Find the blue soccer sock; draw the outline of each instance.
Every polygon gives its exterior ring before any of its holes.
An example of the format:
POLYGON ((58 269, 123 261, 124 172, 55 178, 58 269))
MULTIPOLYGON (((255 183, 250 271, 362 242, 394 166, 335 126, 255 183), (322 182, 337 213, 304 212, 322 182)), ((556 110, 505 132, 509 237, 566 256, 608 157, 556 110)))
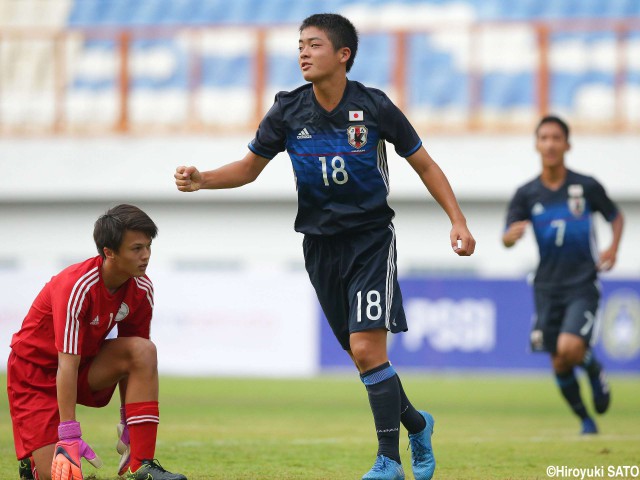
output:
POLYGON ((590 348, 585 354, 582 364, 580 365, 587 373, 590 378, 597 378, 601 374, 602 366, 596 358, 595 355, 590 348))
POLYGON ((387 362, 375 368, 361 374, 361 379, 367 390, 370 404, 374 419, 378 441, 378 455, 383 455, 401 464, 399 449, 399 438, 401 395, 396 373, 391 364, 387 362))
POLYGON ((574 413, 582 419, 586 418, 589 416, 583 403, 581 397, 579 384, 572 368, 569 372, 563 373, 556 373, 556 381, 560 389, 562 394, 574 413))
POLYGON ((413 434, 421 432, 426 426, 426 419, 416 410, 408 399, 406 395, 399 377, 396 375, 400 390, 401 400, 401 421, 404 427, 407 429, 408 433, 413 434))

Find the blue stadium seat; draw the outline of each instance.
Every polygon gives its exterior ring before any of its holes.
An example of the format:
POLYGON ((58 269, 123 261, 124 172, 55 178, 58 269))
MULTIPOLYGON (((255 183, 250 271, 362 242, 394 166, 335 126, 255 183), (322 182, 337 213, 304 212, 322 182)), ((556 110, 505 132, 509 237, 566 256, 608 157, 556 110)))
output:
POLYGON ((412 59, 409 65, 407 74, 409 85, 409 100, 413 103, 438 107, 454 106, 463 107, 468 106, 468 82, 467 75, 456 68, 450 54, 440 50, 432 45, 430 39, 424 35, 413 35, 410 40, 408 57, 412 59))
MULTIPOLYGON (((134 0, 74 0, 67 23, 74 26, 109 25, 199 24, 233 24, 237 23, 252 24, 297 23, 307 16, 318 11, 318 5, 310 2, 279 0, 134 0)), ((615 18, 633 16, 640 16, 640 3, 636 0, 568 0, 543 2, 538 0, 324 0, 321 11, 338 12, 348 6, 363 4, 372 9, 393 3, 445 5, 464 2, 474 8, 479 20, 522 20, 588 18, 615 18)))
POLYGON ((172 39, 136 39, 132 44, 131 48, 135 55, 143 55, 148 52, 151 53, 159 49, 169 53, 174 60, 174 68, 168 75, 161 77, 155 76, 151 73, 141 72, 132 79, 131 88, 154 89, 163 89, 167 88, 176 89, 187 89, 189 80, 188 77, 189 72, 187 55, 178 46, 172 39))
POLYGON ((165 12, 163 23, 166 24, 192 24, 197 23, 201 3, 201 0, 172 0, 171 5, 171 9, 165 12))
POLYGON ((69 16, 66 23, 70 26, 81 26, 93 24, 96 17, 95 9, 99 6, 94 2, 76 0, 70 10, 69 16))
MULTIPOLYGON (((117 71, 114 70, 105 76, 88 75, 84 72, 76 73, 70 84, 70 89, 82 90, 101 91, 107 89, 113 89, 116 83, 117 71)), ((83 49, 86 54, 97 53, 101 53, 112 54, 115 50, 117 43, 112 40, 100 38, 88 38, 83 43, 83 49)))
MULTIPOLYGON (((627 81, 631 84, 635 84, 636 86, 640 86, 640 69, 632 70, 634 69, 629 68, 627 71, 626 75, 627 81)), ((640 37, 640 33, 638 36, 640 37)))
MULTIPOLYGON (((280 0, 74 0, 68 18, 69 26, 235 25, 299 24, 306 16, 318 12, 318 5, 311 2, 280 0)), ((340 12, 346 8, 359 5, 374 9, 391 4, 416 5, 424 4, 441 5, 464 3, 474 9, 479 20, 520 20, 640 17, 640 0, 569 0, 555 1, 523 0, 326 0, 321 5, 321 11, 340 12)), ((451 54, 422 34, 410 36, 407 67, 408 101, 434 107, 466 107, 469 103, 468 72, 459 70, 451 54)), ((369 85, 387 89, 392 81, 394 64, 393 35, 362 35, 358 58, 349 77, 369 85)), ((482 79, 482 100, 485 105, 500 109, 534 105, 534 71, 511 73, 487 71, 482 79)), ((209 53, 202 60, 202 85, 206 88, 253 87, 253 60, 249 55, 227 58, 209 53)), ((140 73, 132 81, 132 88, 188 88, 189 60, 174 41, 159 39, 137 39, 131 46, 136 56, 158 48, 166 48, 175 58, 175 71, 162 79, 140 73)), ((612 85, 615 72, 586 70, 582 72, 554 72, 551 79, 550 101, 554 107, 572 107, 577 93, 585 85, 597 84, 612 85)), ((304 83, 294 55, 273 54, 267 59, 268 87, 289 90, 304 83)), ((590 48, 615 37, 611 32, 573 32, 553 33, 550 42, 577 41, 590 48)), ((100 90, 115 87, 115 73, 107 78, 91 78, 79 76, 71 81, 72 88, 100 90)), ((87 39, 82 47, 86 50, 103 49, 110 51, 117 47, 114 42, 100 39, 87 39)), ((625 75, 630 82, 640 85, 640 71, 628 70, 625 75)), ((640 32, 632 32, 631 38, 640 38, 640 32)))
POLYGON ((550 104, 554 107, 571 108, 574 103, 576 93, 580 87, 584 82, 582 75, 567 73, 552 73, 550 81, 550 104))
POLYGON ((222 17, 224 14, 224 5, 219 0, 200 0, 191 5, 184 15, 188 19, 185 23, 193 25, 215 24, 221 22, 214 20, 222 17))
POLYGON ((532 93, 535 91, 534 84, 534 76, 532 72, 522 72, 517 74, 497 73, 488 74, 483 77, 482 90, 482 96, 481 100, 483 105, 499 109, 506 109, 514 107, 533 107, 535 100, 532 93))
POLYGON ((392 53, 393 45, 393 40, 390 35, 382 34, 370 34, 361 36, 359 48, 356 57, 352 72, 348 76, 353 79, 369 85, 376 85, 383 88, 389 85, 391 81, 391 71, 394 66, 390 63, 394 57, 392 53))
POLYGON ((253 81, 252 60, 248 57, 235 57, 231 58, 207 56, 203 59, 202 70, 202 85, 208 87, 229 87, 231 86, 240 88, 253 86, 253 81))
POLYGON ((272 88, 276 88, 280 90, 291 90, 303 84, 304 80, 301 75, 297 60, 289 55, 270 55, 268 62, 268 77, 267 84, 272 88))

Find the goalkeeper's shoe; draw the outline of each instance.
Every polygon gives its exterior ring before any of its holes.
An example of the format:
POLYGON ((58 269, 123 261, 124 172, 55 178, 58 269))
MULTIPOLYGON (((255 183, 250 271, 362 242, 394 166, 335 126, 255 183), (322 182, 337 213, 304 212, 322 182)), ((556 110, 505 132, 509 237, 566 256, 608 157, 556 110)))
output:
POLYGON ((362 478, 362 480, 404 480, 405 476, 402 465, 387 457, 382 455, 378 455, 374 464, 370 471, 365 474, 362 478))
POLYGON ((156 459, 151 460, 143 460, 141 466, 134 472, 129 468, 124 475, 125 480, 187 480, 187 477, 181 474, 172 473, 165 470, 156 459))
POLYGON ((426 426, 421 432, 414 434, 409 434, 409 442, 411 449, 412 470, 416 480, 431 480, 434 474, 436 464, 433 452, 431 440, 435 423, 433 417, 429 413, 422 411, 418 411, 426 419, 426 426))
POLYGON ((20 480, 38 480, 37 472, 34 475, 31 459, 31 457, 29 457, 19 461, 19 476, 20 480))

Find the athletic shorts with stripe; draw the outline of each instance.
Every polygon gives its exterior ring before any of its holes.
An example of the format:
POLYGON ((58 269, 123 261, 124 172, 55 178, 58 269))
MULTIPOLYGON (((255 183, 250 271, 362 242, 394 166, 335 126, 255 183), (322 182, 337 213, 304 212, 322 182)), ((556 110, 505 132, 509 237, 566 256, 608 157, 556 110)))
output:
POLYGON ((596 324, 600 294, 599 285, 595 282, 589 282, 578 286, 567 288, 545 289, 535 288, 535 294, 536 316, 531 335, 531 346, 533 351, 541 351, 553 353, 556 351, 559 333, 570 333, 583 338, 586 345, 590 344, 596 324))
POLYGON ((303 247, 306 269, 323 311, 337 339, 345 350, 350 350, 349 337, 352 332, 383 328, 395 333, 407 330, 407 324, 402 302, 402 297, 397 278, 396 259, 396 242, 394 226, 390 224, 387 228, 355 233, 326 236, 305 235, 303 243, 303 247))
MULTIPOLYGON (((54 444, 58 441, 59 412, 57 398, 56 375, 56 369, 47 369, 19 357, 11 351, 7 366, 7 389, 17 458, 22 459, 30 456, 33 451, 47 445, 54 444)), ((108 404, 114 392, 116 385, 93 393, 89 387, 88 378, 89 371, 91 364, 91 359, 86 359, 81 365, 78 372, 77 391, 77 403, 83 405, 91 407, 102 407, 108 404)))

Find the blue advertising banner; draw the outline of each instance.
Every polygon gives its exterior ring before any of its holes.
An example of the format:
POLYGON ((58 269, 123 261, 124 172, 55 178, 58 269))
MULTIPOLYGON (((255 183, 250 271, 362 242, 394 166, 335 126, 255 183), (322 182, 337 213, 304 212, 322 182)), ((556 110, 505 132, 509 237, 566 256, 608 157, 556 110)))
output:
MULTIPOLYGON (((389 354, 394 365, 416 368, 503 369, 550 369, 549 356, 543 353, 532 353, 529 344, 530 332, 534 311, 532 287, 523 280, 503 280, 415 278, 405 278, 400 280, 409 331, 389 336, 389 354)), ((640 372, 640 281, 607 281, 602 284, 603 292, 595 335, 595 351, 608 371, 640 372)), ((321 310, 321 331, 320 360, 322 368, 352 366, 351 360, 335 339, 321 310)))

